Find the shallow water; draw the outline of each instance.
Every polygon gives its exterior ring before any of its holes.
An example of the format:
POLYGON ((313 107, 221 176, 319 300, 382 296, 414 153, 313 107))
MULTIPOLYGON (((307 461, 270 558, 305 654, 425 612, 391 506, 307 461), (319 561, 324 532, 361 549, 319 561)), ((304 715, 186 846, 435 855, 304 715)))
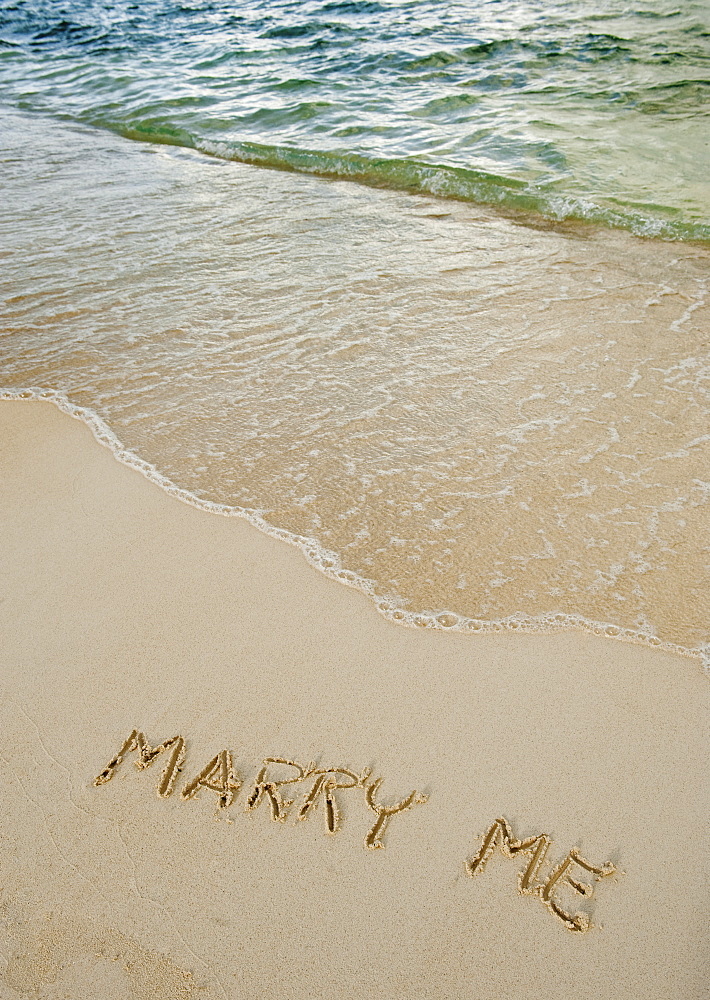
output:
POLYGON ((701 555, 707 535, 707 357, 709 250, 700 244, 639 239, 623 231, 502 218, 491 209, 211 159, 193 151, 135 143, 94 129, 6 110, 0 118, 5 211, 0 221, 5 249, 0 282, 5 303, 0 341, 1 386, 7 396, 32 388, 69 400, 117 452, 201 506, 247 514, 260 526, 298 543, 320 569, 366 590, 388 616, 422 624, 469 630, 571 623, 688 650, 707 642, 707 580, 701 555))
POLYGON ((609 0, 602 5, 588 0, 458 0, 243 0, 238 5, 224 0, 117 0, 0 0, 0 89, 5 105, 110 129, 126 136, 199 148, 222 157, 539 212, 551 218, 587 218, 649 234, 710 239, 710 164, 708 160, 710 29, 707 4, 701 1, 609 0))

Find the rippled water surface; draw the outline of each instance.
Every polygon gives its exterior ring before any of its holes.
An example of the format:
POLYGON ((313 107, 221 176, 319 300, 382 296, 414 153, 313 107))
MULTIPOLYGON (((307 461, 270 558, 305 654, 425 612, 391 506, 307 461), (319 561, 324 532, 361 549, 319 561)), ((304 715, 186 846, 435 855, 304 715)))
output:
POLYGON ((0 115, 3 184, 0 363, 5 394, 50 390, 105 422, 125 448, 199 503, 249 514, 260 526, 298 542, 321 569, 367 590, 389 617, 470 630, 586 620, 590 628, 696 650, 707 640, 707 578, 702 555, 707 536, 708 440, 707 360, 709 249, 701 244, 638 239, 626 231, 508 219, 490 208, 277 171, 206 157, 197 151, 136 143, 87 127, 8 110, 0 115))
POLYGON ((294 0, 181 0, 116 0, 0 0, 0 88, 4 105, 112 130, 128 137, 182 145, 250 163, 356 179, 370 184, 455 197, 541 213, 550 218, 588 218, 649 235, 710 238, 708 127, 710 29, 705 0, 611 0, 600 5, 589 0, 294 0))

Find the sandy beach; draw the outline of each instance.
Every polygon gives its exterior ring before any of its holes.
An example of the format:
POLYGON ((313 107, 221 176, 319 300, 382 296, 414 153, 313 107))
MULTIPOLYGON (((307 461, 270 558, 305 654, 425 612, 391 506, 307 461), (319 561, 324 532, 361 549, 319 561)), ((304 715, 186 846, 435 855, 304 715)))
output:
POLYGON ((701 2, 594 5, 582 0, 445 4, 430 0, 227 0, 53 3, 17 0, 0 17, 3 209, 0 230, 0 1000, 707 1000, 708 788, 708 357, 710 246, 706 11, 701 2))
POLYGON ((2 688, 0 850, 0 997, 172 1000, 187 998, 503 999, 694 1000, 707 995, 702 969, 707 791, 704 742, 708 687, 697 660, 583 633, 469 636, 402 627, 383 620, 365 596, 318 574, 296 550, 238 519, 206 514, 167 495, 98 444, 87 427, 44 402, 0 403, 0 488, 2 520, 0 683, 2 688), (472 878, 468 866, 492 830, 494 850, 472 878), (382 811, 410 797, 412 807, 389 817, 382 811), (574 884, 594 883, 593 898, 583 898, 574 884))

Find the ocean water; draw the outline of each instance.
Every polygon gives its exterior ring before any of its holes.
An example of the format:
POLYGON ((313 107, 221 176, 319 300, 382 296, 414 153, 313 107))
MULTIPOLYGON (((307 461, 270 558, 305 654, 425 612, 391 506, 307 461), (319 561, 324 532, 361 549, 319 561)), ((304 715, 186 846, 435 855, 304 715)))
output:
POLYGON ((49 398, 86 421, 116 454, 183 499, 218 513, 238 515, 298 546, 320 571, 365 591, 388 618, 407 624, 464 631, 577 627, 696 654, 708 644, 708 286, 710 271, 707 129, 703 125, 709 33, 702 23, 703 5, 559 3, 314 2, 310 3, 64 3, 0 2, 1 153, 0 396, 49 398))
POLYGON ((193 147, 224 158, 537 212, 552 218, 586 218, 629 228, 640 234, 710 239, 710 186, 707 155, 710 130, 710 18, 705 0, 612 0, 601 5, 590 0, 294 0, 180 0, 117 0, 0 0, 0 82, 3 104, 111 130, 127 137, 193 147))

